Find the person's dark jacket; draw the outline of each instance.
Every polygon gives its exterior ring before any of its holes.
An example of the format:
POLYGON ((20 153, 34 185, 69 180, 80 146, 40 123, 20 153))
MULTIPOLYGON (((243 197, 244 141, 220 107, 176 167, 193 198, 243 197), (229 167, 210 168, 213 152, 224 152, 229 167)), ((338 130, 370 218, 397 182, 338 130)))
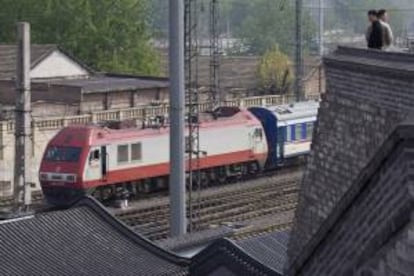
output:
POLYGON ((379 20, 372 22, 371 31, 369 35, 368 42, 368 48, 377 49, 382 49, 383 45, 383 28, 379 20))

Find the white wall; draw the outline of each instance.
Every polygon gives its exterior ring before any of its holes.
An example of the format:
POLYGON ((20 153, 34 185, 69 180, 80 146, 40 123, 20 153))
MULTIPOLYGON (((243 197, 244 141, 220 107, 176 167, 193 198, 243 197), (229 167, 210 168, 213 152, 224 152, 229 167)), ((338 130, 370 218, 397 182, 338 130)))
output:
POLYGON ((58 50, 56 50, 47 57, 33 68, 30 73, 31 78, 47 78, 66 77, 70 78, 82 76, 88 76, 89 72, 82 67, 64 54, 58 50))

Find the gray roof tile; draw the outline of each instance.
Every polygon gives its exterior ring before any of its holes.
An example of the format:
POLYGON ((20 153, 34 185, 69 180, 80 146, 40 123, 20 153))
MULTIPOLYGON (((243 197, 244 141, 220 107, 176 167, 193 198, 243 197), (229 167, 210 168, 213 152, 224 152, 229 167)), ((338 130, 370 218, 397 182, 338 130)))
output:
MULTIPOLYGON (((10 79, 15 76, 16 66, 17 46, 15 45, 4 44, 0 46, 0 79, 10 79)), ((47 44, 39 45, 33 44, 31 47, 31 67, 35 66, 40 60, 50 54, 54 50, 58 49, 56 45, 51 44, 47 44)))
POLYGON ((1 275, 86 275, 90 276, 97 275, 187 275, 189 260, 174 255, 159 248, 147 240, 134 233, 127 227, 106 212, 100 204, 91 199, 85 199, 76 206, 68 210, 43 213, 22 219, 2 222, 0 226, 0 239, 2 243, 0 254, 2 258, 1 275))

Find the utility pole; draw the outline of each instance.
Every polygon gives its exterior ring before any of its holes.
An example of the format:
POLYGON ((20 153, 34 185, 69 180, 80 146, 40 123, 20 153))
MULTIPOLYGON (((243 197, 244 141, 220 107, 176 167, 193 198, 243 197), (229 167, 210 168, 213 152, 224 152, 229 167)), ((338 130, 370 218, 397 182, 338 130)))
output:
POLYGON ((324 53, 324 8, 325 10, 324 0, 319 0, 319 55, 322 57, 324 53))
MULTIPOLYGON (((324 0, 319 0, 319 55, 321 59, 322 60, 324 53, 324 8, 325 10, 324 0)), ((319 77, 318 83, 319 87, 319 93, 322 93, 322 82, 323 84, 322 77, 322 62, 321 62, 318 69, 319 77)))
POLYGON ((219 4, 218 0, 210 0, 210 46, 209 44, 210 50, 210 97, 209 101, 213 102, 213 108, 221 105, 225 99, 225 98, 220 88, 220 82, 219 84, 220 76, 220 62, 221 48, 219 26, 219 4))
POLYGON ((304 68, 303 67, 303 45, 302 38, 303 40, 302 33, 302 10, 303 0, 296 0, 296 27, 295 42, 296 40, 295 63, 295 72, 296 76, 295 81, 295 87, 296 101, 302 100, 304 96, 303 81, 304 68))
POLYGON ((185 92, 184 81, 185 77, 184 70, 184 9, 183 0, 169 0, 169 62, 170 84, 170 116, 171 120, 170 127, 170 177, 169 181, 170 197, 170 206, 171 210, 170 223, 171 229, 169 234, 173 237, 178 237, 186 234, 186 213, 185 190, 185 141, 184 137, 185 127, 185 92))
POLYGON ((23 206, 28 207, 31 203, 30 179, 31 159, 32 146, 31 143, 31 105, 30 82, 30 25, 26 22, 19 22, 17 25, 18 38, 16 68, 16 86, 15 119, 15 152, 14 175, 14 198, 16 211, 21 211, 23 206))
POLYGON ((192 233, 195 227, 196 216, 198 216, 200 207, 200 178, 201 176, 199 168, 200 164, 200 146, 199 115, 200 111, 199 106, 200 101, 199 92, 198 74, 199 68, 198 64, 199 50, 198 36, 199 20, 199 0, 184 0, 184 30, 184 34, 185 78, 186 80, 185 91, 188 115, 187 116, 188 136, 186 144, 186 148, 188 167, 188 180, 187 184, 188 194, 188 231, 192 233), (196 201, 194 195, 193 191, 197 191, 197 196, 196 201))

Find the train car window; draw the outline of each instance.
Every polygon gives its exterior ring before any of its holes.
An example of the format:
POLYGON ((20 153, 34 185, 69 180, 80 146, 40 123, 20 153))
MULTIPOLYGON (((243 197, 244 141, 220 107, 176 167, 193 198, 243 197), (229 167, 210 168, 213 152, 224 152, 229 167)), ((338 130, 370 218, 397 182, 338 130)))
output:
POLYGON ((47 149, 46 153, 45 158, 48 161, 53 161, 72 162, 77 162, 79 159, 81 152, 81 148, 75 147, 62 147, 52 146, 47 149))
POLYGON ((302 126, 301 124, 297 124, 296 126, 295 124, 295 136, 296 140, 301 140, 302 138, 302 126))
POLYGON ((313 134, 314 124, 313 122, 308 122, 307 125, 307 139, 312 139, 313 134))
POLYGON ((292 138, 291 139, 291 135, 290 126, 286 126, 284 129, 285 133, 285 137, 286 137, 285 141, 288 142, 290 142, 292 138))
POLYGON ((135 144, 131 144, 131 161, 141 161, 142 157, 142 148, 141 143, 133 143, 135 144))
POLYGON ((302 123, 301 126, 302 131, 301 136, 302 140, 306 140, 307 138, 307 125, 306 123, 302 123))
POLYGON ((117 157, 118 163, 124 163, 129 161, 129 146, 127 145, 118 145, 118 155, 117 157))
POLYGON ((295 125, 291 125, 290 127, 291 137, 291 141, 295 141, 297 137, 296 136, 295 125))

